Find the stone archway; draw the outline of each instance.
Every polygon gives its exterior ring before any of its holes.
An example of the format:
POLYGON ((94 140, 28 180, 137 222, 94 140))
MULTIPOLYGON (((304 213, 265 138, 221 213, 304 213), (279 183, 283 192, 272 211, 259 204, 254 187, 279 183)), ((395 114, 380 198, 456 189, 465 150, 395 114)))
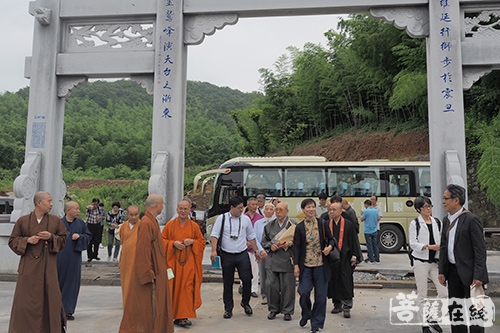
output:
MULTIPOLYGON (((382 18, 407 31, 411 37, 427 38, 429 117, 432 185, 432 194, 436 199, 440 197, 446 184, 452 182, 466 186, 464 121, 463 116, 463 92, 483 75, 500 67, 500 55, 499 30, 486 22, 500 15, 500 1, 461 0, 381 0, 377 1, 361 0, 347 2, 338 0, 316 0, 307 2, 274 0, 220 0, 207 2, 203 0, 111 0, 104 2, 97 0, 38 0, 30 3, 30 12, 36 19, 32 57, 26 63, 26 74, 31 78, 25 162, 14 184, 15 200, 12 221, 33 209, 32 199, 35 192, 41 189, 50 192, 55 202, 53 213, 62 215, 66 187, 62 179, 61 162, 65 99, 74 87, 90 78, 127 77, 137 81, 154 96, 152 158, 149 192, 162 194, 167 205, 159 218, 163 223, 174 213, 176 204, 182 197, 184 162, 186 77, 187 47, 202 42, 204 38, 227 25, 236 24, 239 18, 270 16, 290 16, 370 12, 373 17, 382 18), (465 13, 480 13, 472 19, 465 19, 465 13)), ((11 227, 4 230, 0 237, 8 237, 11 227)), ((436 215, 442 214, 437 207, 436 215)))

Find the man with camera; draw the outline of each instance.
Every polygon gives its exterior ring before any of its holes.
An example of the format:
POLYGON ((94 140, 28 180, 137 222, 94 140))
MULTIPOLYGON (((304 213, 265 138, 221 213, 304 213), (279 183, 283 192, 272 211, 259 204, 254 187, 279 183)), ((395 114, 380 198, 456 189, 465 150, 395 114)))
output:
POLYGON ((229 199, 230 211, 227 213, 221 214, 217 219, 212 230, 211 239, 212 252, 210 257, 213 263, 217 254, 217 241, 221 237, 221 261, 223 280, 223 298, 225 311, 223 317, 227 319, 231 318, 234 305, 233 295, 234 275, 236 268, 243 285, 243 289, 241 305, 247 315, 252 315, 253 311, 249 303, 251 295, 251 284, 252 276, 250 260, 247 251, 247 240, 250 242, 251 248, 255 251, 256 259, 260 261, 261 255, 258 249, 255 235, 251 220, 247 216, 243 215, 244 206, 243 199, 238 196, 234 196, 229 199))

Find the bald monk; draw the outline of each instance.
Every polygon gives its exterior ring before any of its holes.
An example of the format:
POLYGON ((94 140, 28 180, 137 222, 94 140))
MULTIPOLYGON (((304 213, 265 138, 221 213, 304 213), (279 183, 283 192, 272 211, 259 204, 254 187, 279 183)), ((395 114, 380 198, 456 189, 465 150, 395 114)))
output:
POLYGON ((15 224, 8 242, 9 247, 20 257, 17 282, 13 300, 9 328, 9 333, 22 332, 37 332, 60 333, 66 325, 66 321, 61 294, 58 281, 57 266, 57 253, 64 248, 66 240, 66 229, 63 222, 58 216, 50 214, 53 204, 52 198, 49 193, 40 191, 34 195, 34 210, 30 213, 19 218, 15 224))
POLYGON ((126 304, 127 295, 132 289, 130 286, 133 270, 132 271, 135 255, 135 251, 137 239, 137 223, 140 222, 140 214, 138 206, 134 205, 128 206, 127 212, 128 220, 121 225, 119 231, 119 235, 122 246, 122 250, 119 263, 122 292, 123 304, 126 304))
POLYGON ((124 310, 119 332, 169 333, 174 331, 172 313, 171 299, 169 294, 164 247, 161 237, 161 232, 156 218, 163 209, 164 202, 161 196, 157 194, 150 194, 147 199, 145 206, 146 214, 137 225, 137 239, 134 257, 131 263, 132 269, 132 274, 126 295, 126 301, 123 305, 124 310))
POLYGON ((177 206, 177 217, 169 221, 165 226, 162 233, 167 259, 167 267, 172 269, 175 277, 169 280, 169 285, 172 297, 174 323, 183 327, 188 326, 192 324, 189 318, 196 318, 196 309, 202 305, 201 294, 202 270, 202 263, 205 246, 205 240, 197 223, 189 218, 191 203, 188 199, 182 199, 177 206))

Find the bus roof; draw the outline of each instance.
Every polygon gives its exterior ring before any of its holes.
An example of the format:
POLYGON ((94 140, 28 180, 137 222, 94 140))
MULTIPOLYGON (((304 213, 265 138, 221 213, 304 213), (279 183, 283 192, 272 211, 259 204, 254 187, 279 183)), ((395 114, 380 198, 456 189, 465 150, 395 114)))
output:
POLYGON ((392 161, 381 159, 376 160, 354 161, 328 161, 325 157, 319 156, 279 156, 275 157, 237 157, 229 160, 220 165, 220 169, 241 165, 261 167, 280 167, 284 166, 291 167, 295 166, 328 167, 354 167, 377 166, 395 167, 400 166, 429 166, 430 162, 428 161, 392 161))

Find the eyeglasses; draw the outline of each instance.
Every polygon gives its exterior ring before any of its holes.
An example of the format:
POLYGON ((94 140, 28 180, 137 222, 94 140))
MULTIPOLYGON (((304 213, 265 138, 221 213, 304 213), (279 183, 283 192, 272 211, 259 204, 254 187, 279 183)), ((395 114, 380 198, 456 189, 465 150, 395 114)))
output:
POLYGON ((429 209, 433 207, 433 205, 426 205, 428 204, 424 205, 423 204, 422 208, 429 209))
POLYGON ((444 197, 441 199, 446 200, 450 200, 455 198, 448 197, 444 197))
POLYGON ((275 211, 278 212, 285 211, 285 209, 281 208, 276 208, 275 211))

